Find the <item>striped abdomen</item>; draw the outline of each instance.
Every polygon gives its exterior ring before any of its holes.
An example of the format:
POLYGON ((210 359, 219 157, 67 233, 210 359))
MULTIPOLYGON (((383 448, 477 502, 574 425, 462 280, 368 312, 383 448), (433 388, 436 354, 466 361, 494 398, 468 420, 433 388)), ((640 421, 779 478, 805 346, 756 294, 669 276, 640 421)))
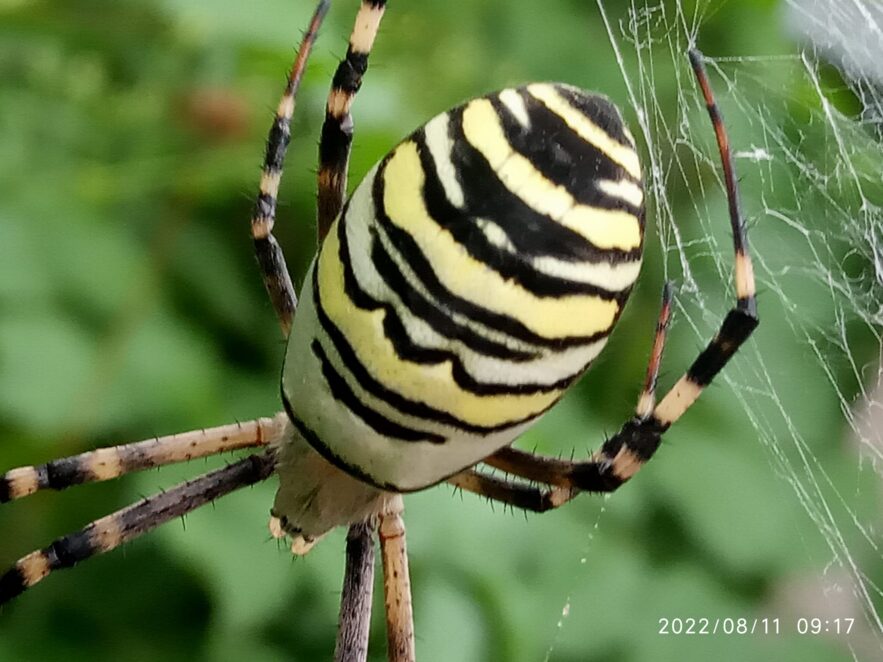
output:
POLYGON ((294 321, 283 378, 283 392, 296 427, 320 453, 354 475, 382 487, 411 491, 433 484, 506 445, 553 405, 601 351, 639 272, 643 237, 643 196, 639 164, 632 139, 615 107, 606 99, 560 84, 535 84, 478 98, 436 117, 404 141, 364 178, 332 227, 310 271, 294 321))

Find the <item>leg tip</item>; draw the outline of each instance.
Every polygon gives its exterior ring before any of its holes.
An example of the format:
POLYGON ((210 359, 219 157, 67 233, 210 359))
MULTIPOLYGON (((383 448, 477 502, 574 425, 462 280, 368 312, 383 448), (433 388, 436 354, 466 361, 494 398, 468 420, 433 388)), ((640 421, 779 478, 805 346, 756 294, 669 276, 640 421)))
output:
POLYGON ((311 550, 320 539, 301 535, 293 536, 291 547, 291 553, 296 556, 304 556, 311 551, 311 550))
POLYGON ((269 520, 268 526, 271 537, 278 540, 285 536, 281 520, 275 516, 271 516, 269 520))

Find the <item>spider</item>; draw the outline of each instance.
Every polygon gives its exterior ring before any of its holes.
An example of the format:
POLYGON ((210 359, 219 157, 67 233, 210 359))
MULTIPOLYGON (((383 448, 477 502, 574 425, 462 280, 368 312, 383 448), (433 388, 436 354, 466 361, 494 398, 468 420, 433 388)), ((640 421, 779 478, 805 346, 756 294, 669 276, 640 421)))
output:
POLYGON ((365 656, 375 527, 379 535, 385 579, 390 659, 415 658, 402 495, 444 482, 514 507, 538 513, 557 508, 583 492, 612 492, 628 480, 653 456, 665 431, 683 415, 758 325, 754 280, 727 137, 698 51, 690 50, 689 58, 714 127, 724 173, 734 243, 736 304, 686 373, 657 404, 655 390, 670 317, 672 289, 666 284, 646 376, 634 415, 587 460, 567 461, 514 449, 510 444, 560 398, 601 352, 639 275, 644 233, 644 196, 635 142, 616 107, 604 97, 560 83, 535 83, 474 98, 433 118, 400 143, 346 197, 348 160, 353 136, 350 108, 363 80, 386 0, 363 0, 344 56, 332 80, 319 147, 317 214, 320 245, 298 300, 280 247, 273 235, 278 191, 298 88, 330 0, 320 0, 297 54, 271 128, 251 228, 259 269, 288 344, 281 383, 282 412, 270 417, 107 448, 8 471, 0 480, 0 502, 236 449, 260 447, 264 450, 107 516, 24 557, 0 578, 0 604, 7 602, 55 571, 102 553, 235 490, 278 474, 279 486, 268 526, 274 537, 290 539, 293 553, 304 554, 330 529, 350 526, 337 658, 360 659, 365 656), (475 469, 479 463, 498 469, 505 477, 475 469))

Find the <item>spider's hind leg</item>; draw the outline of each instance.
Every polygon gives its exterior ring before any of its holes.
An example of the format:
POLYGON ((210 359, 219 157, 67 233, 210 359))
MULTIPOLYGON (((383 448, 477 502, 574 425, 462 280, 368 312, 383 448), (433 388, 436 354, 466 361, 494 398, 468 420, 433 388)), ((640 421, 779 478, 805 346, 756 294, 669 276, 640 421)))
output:
POLYGON ((728 137, 705 70, 702 53, 692 48, 689 52, 689 58, 714 129, 723 171, 728 204, 735 259, 734 274, 736 297, 736 306, 729 311, 716 335, 690 367, 687 372, 654 409, 653 416, 666 428, 678 420, 752 333, 759 323, 756 300, 756 290, 752 264, 747 241, 747 227, 741 212, 737 178, 735 174, 728 137))
POLYGON ((504 504, 530 512, 541 513, 561 506, 579 493, 576 489, 551 485, 539 487, 505 479, 472 469, 459 472, 446 481, 456 487, 504 504))
MULTIPOLYGON (((541 456, 506 446, 484 460, 485 464, 511 475, 537 482, 540 486, 530 485, 487 474, 473 469, 463 471, 449 478, 447 482, 457 487, 526 511, 541 513, 559 507, 579 494, 581 490, 574 479, 574 471, 577 466, 595 466, 600 471, 611 463, 602 456, 598 456, 587 464, 541 456)), ((672 287, 667 282, 663 288, 662 303, 657 321, 655 336, 643 388, 636 407, 635 422, 651 418, 655 400, 655 389, 671 317, 672 287)))
POLYGON ((237 489, 265 480, 272 474, 275 467, 275 453, 271 450, 244 459, 176 486, 95 521, 78 531, 53 541, 49 546, 24 556, 9 570, 0 577, 0 605, 8 602, 46 577, 53 571, 68 568, 93 556, 110 551, 166 522, 186 514, 237 489))
POLYGON ((394 662, 413 662, 416 658, 409 567, 407 552, 405 526, 402 518, 403 504, 400 496, 396 496, 389 501, 385 510, 379 517, 379 535, 384 575, 384 586, 387 632, 388 659, 394 662))
POLYGON ((53 460, 40 465, 15 468, 0 476, 0 503, 15 500, 46 489, 61 490, 79 484, 109 480, 132 472, 158 467, 245 448, 265 446, 279 439, 287 426, 287 418, 283 412, 277 416, 154 438, 133 443, 103 448, 53 460))
POLYGON ((347 533, 345 574, 340 606, 338 630, 334 656, 335 661, 345 662, 367 660, 371 606, 373 597, 375 556, 374 538, 375 528, 372 522, 364 522, 352 525, 347 533))

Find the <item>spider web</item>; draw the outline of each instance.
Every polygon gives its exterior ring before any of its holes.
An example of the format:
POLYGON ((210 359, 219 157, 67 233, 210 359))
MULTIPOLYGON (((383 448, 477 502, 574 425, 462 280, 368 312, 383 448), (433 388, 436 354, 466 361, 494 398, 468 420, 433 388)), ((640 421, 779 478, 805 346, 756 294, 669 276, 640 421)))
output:
MULTIPOLYGON (((779 590, 769 616, 789 617, 856 617, 857 624, 850 637, 841 640, 855 660, 875 656, 883 645, 879 568, 883 559, 877 514, 866 506, 880 495, 883 452, 883 372, 881 354, 883 323, 883 159, 880 141, 883 134, 883 7, 861 0, 787 0, 780 16, 797 45, 791 52, 718 57, 712 41, 703 35, 703 24, 723 3, 631 3, 626 13, 602 0, 596 6, 619 66, 644 148, 644 170, 651 201, 647 216, 657 224, 651 229, 666 277, 678 285, 674 336, 693 336, 694 347, 703 346, 717 328, 732 296, 707 284, 732 280, 732 248, 726 222, 722 177, 713 135, 684 52, 693 44, 705 49, 709 74, 730 135, 755 266, 762 323, 756 336, 718 379, 746 428, 762 447, 770 469, 814 528, 824 551, 812 560, 819 569, 779 590), (656 95, 659 81, 670 76, 677 80, 676 103, 656 95), (828 410, 814 415, 802 397, 828 399, 828 410), (834 438, 819 438, 823 431, 837 431, 834 438)), ((572 601, 568 595, 557 628, 566 628, 572 601)), ((792 553, 813 556, 815 540, 792 553)), ((546 657, 556 658, 557 636, 546 657)), ((709 616, 696 613, 661 616, 709 616)))

